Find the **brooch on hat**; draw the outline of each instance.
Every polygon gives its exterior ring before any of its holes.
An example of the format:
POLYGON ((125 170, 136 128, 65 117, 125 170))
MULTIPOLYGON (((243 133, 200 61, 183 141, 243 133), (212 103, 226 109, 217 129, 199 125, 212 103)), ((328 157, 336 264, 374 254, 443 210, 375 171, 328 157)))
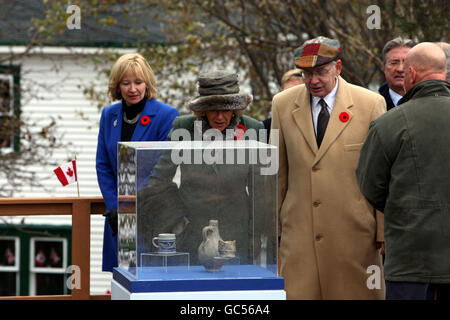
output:
POLYGON ((346 112, 341 112, 339 116, 339 118, 342 122, 346 122, 348 121, 350 117, 348 113, 346 112))

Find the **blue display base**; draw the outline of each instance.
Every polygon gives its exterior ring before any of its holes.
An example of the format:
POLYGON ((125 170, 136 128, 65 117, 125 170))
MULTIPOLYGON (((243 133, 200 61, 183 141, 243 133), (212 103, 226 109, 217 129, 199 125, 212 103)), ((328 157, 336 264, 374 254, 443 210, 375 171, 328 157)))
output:
POLYGON ((113 273, 113 279, 121 285, 131 293, 148 292, 175 292, 198 291, 216 291, 239 290, 284 290, 284 279, 275 275, 266 269, 259 266, 251 265, 242 265, 238 266, 228 266, 221 271, 214 273, 206 272, 204 266, 190 266, 189 271, 184 267, 170 267, 167 273, 163 268, 155 267, 139 268, 139 278, 137 281, 134 275, 122 268, 114 268, 113 273))

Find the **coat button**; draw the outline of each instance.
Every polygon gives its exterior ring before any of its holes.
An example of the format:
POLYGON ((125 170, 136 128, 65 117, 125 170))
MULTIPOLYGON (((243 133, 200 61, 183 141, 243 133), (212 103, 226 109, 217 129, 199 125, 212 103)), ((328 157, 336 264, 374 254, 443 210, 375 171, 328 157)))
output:
POLYGON ((320 241, 323 237, 321 234, 317 234, 315 237, 316 242, 317 241, 320 241))
POLYGON ((316 207, 317 207, 322 203, 318 200, 317 200, 313 202, 313 206, 316 207))

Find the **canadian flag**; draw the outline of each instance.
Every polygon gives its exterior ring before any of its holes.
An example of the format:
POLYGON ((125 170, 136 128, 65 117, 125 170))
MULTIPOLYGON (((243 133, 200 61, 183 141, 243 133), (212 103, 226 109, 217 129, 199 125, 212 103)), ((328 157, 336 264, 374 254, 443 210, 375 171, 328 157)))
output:
POLYGON ((73 160, 72 161, 62 165, 55 169, 54 168, 54 172, 59 180, 63 186, 76 182, 77 180, 76 162, 77 161, 73 160))

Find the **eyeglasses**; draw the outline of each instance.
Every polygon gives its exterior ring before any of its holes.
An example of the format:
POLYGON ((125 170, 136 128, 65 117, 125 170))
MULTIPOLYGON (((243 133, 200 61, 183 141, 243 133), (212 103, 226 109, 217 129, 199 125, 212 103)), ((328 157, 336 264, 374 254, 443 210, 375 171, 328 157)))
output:
POLYGON ((304 79, 310 79, 315 75, 318 77, 323 77, 327 75, 331 70, 333 68, 321 68, 323 69, 319 69, 312 72, 305 70, 303 70, 302 75, 304 79))
POLYGON ((391 60, 386 62, 387 66, 391 68, 395 68, 401 65, 404 65, 405 61, 403 60, 391 60))

